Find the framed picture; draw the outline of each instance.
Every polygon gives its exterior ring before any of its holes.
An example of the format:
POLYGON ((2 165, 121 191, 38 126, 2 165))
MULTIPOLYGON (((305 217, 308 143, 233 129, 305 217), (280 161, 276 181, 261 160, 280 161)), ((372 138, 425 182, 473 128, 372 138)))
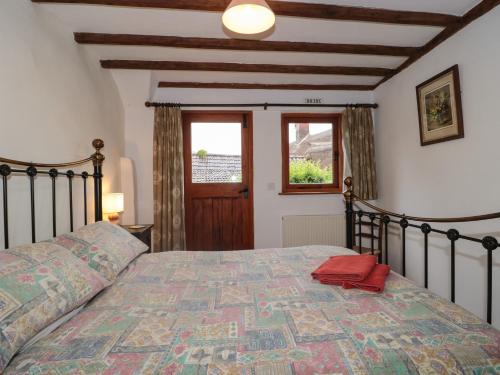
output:
POLYGON ((458 65, 455 65, 416 87, 417 94, 419 118, 421 145, 423 146, 446 141, 463 138, 464 134, 459 71, 458 65))

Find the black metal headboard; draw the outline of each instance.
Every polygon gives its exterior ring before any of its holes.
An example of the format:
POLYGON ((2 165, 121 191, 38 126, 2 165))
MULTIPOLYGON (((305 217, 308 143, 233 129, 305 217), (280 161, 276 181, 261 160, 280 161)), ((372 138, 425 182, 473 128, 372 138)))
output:
POLYGON ((35 198, 35 177, 38 175, 43 176, 47 176, 51 179, 52 187, 52 236, 57 236, 56 179, 60 176, 65 176, 68 182, 69 200, 69 218, 71 232, 74 228, 73 195, 73 181, 76 176, 83 180, 84 222, 86 226, 88 222, 87 203, 87 181, 89 177, 92 177, 94 184, 94 195, 95 221, 102 221, 102 166, 105 158, 101 151, 104 146, 104 142, 100 139, 96 139, 91 143, 95 150, 91 156, 85 159, 73 162, 47 164, 43 163, 26 162, 8 159, 0 157, 0 175, 2 180, 3 210, 3 221, 4 243, 5 249, 9 248, 9 223, 8 184, 9 178, 14 175, 27 175, 29 182, 30 195, 31 233, 31 239, 33 243, 36 242, 35 198), (80 166, 93 163, 93 173, 86 172, 76 173, 72 170, 67 168, 80 166), (58 169, 68 169, 64 171, 58 169), (26 167, 24 170, 20 167, 26 167))
POLYGON ((406 246, 406 232, 408 228, 418 228, 424 236, 424 286, 428 289, 429 263, 429 234, 433 233, 445 236, 450 242, 450 267, 451 281, 450 300, 455 303, 456 259, 456 241, 463 240, 480 244, 487 252, 487 322, 492 324, 493 276, 493 251, 500 247, 498 240, 492 236, 487 236, 483 238, 476 238, 460 234, 457 229, 450 229, 446 231, 434 228, 428 223, 465 223, 482 221, 500 218, 500 212, 476 216, 448 218, 429 218, 410 216, 387 211, 357 197, 354 192, 352 177, 347 177, 344 182, 347 188, 344 194, 346 206, 346 248, 354 249, 358 240, 358 247, 361 248, 363 232, 361 227, 363 218, 367 218, 371 231, 371 242, 369 250, 374 254, 374 227, 383 228, 384 240, 381 256, 385 259, 385 263, 388 264, 388 231, 389 225, 393 224, 401 229, 402 275, 406 277, 406 246), (354 204, 366 206, 369 210, 364 210, 354 204))

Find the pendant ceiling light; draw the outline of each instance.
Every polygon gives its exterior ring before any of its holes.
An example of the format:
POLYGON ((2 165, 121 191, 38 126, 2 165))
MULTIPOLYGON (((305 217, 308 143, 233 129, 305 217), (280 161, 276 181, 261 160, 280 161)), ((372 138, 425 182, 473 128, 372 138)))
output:
POLYGON ((275 15, 265 0, 233 0, 224 13, 222 19, 224 26, 231 31, 243 35, 251 35, 263 33, 271 29, 275 23, 275 15))

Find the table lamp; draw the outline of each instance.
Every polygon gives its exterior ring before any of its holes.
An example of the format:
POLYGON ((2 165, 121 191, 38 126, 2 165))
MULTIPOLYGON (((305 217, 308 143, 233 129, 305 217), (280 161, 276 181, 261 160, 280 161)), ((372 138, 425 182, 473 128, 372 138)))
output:
POLYGON ((104 194, 103 199, 103 213, 108 215, 108 220, 113 224, 118 224, 120 217, 119 213, 124 211, 124 193, 107 193, 109 194, 104 194))

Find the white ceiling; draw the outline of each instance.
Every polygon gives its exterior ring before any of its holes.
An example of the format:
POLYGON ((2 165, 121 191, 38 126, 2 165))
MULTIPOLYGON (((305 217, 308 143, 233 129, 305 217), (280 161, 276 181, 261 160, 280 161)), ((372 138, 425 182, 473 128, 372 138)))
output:
MULTIPOLYGON (((378 8, 398 10, 432 12, 458 15, 462 15, 478 3, 478 1, 472 0, 390 0, 300 0, 300 2, 309 3, 317 3, 352 6, 378 8)), ((286 0, 277 0, 280 1, 288 1, 286 0)))
MULTIPOLYGON (((84 32, 120 33, 157 35, 172 35, 192 37, 203 37, 226 38, 222 26, 220 13, 210 12, 115 7, 105 6, 94 6, 59 4, 44 4, 39 6, 56 15, 68 25, 73 31, 84 32)), ((415 46, 422 45, 439 32, 443 28, 435 27, 394 25, 382 24, 284 17, 277 17, 276 30, 267 40, 279 40, 334 43, 367 43, 406 46, 415 46)))
POLYGON ((257 52, 251 51, 209 50, 153 47, 118 46, 91 46, 92 50, 96 52, 99 57, 103 59, 134 59, 141 60, 146 58, 152 60, 170 60, 200 62, 220 62, 243 63, 270 64, 313 65, 348 66, 385 67, 392 68, 396 67, 404 61, 405 57, 377 56, 338 54, 314 53, 274 52, 270 51, 257 52))
MULTIPOLYGON (((57 16, 74 32, 120 33, 227 38, 222 29, 220 13, 207 12, 83 5, 53 4, 32 5, 40 12, 47 12, 57 16)), ((96 55, 96 65, 99 59, 126 59, 258 63, 345 66, 357 66, 395 68, 404 61, 405 57, 396 57, 338 54, 275 52, 203 50, 152 47, 96 46, 84 46, 96 55)), ((275 32, 267 40, 297 41, 335 43, 374 44, 402 46, 422 46, 440 32, 443 28, 433 27, 323 20, 286 17, 278 17, 275 32)), ((346 84, 373 84, 379 81, 381 77, 336 76, 209 72, 156 72, 152 75, 158 80, 210 82, 289 83, 346 84)), ((402 10, 438 12, 456 15, 462 15, 481 0, 300 0, 306 2, 371 7, 402 10)))

